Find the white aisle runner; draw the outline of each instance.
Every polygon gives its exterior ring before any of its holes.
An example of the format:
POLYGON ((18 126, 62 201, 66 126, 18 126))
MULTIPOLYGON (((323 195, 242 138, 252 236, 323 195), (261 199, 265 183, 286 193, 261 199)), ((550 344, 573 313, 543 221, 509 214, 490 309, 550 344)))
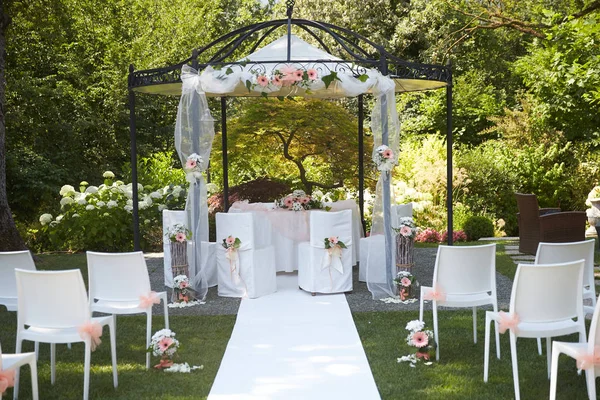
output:
POLYGON ((298 289, 298 277, 294 274, 277 275, 277 293, 256 299, 244 299, 241 303, 233 332, 209 396, 208 400, 272 400, 276 399, 329 400, 375 400, 380 398, 365 354, 344 294, 314 296, 298 289))

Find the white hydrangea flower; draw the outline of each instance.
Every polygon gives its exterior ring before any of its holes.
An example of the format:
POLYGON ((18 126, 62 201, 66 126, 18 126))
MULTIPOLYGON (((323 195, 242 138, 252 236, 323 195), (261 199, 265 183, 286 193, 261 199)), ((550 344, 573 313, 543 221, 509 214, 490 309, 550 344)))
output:
POLYGON ((133 206, 133 200, 130 199, 126 201, 126 205, 133 206))
POLYGON ((107 206, 109 209, 112 208, 116 207, 118 205, 116 201, 112 200, 110 200, 109 202, 108 200, 107 206))
POLYGON ((89 204, 88 204, 85 209, 88 211, 94 210, 96 208, 93 205, 89 204))
POLYGON ((124 210, 128 212, 132 212, 133 208, 133 207, 129 205, 125 205, 124 208, 124 210))
POLYGON ((143 197, 143 201, 149 205, 147 206, 151 206, 153 203, 153 201, 150 196, 146 195, 143 197))
POLYGON ((179 186, 175 186, 172 193, 174 197, 178 197, 180 194, 182 190, 183 189, 179 186))
POLYGON ((159 204, 161 205, 158 205, 158 211, 161 212, 166 209, 167 209, 167 206, 163 204, 159 204))
POLYGON ((64 218, 64 215, 60 215, 56 217, 56 221, 59 222, 64 218))
POLYGON ((140 183, 138 183, 138 192, 142 192, 144 189, 143 185, 140 183))
POLYGON ((96 203, 97 207, 103 207, 107 204, 103 201, 99 201, 96 203))
POLYGON ((72 218, 78 218, 81 216, 79 214, 75 213, 72 215, 72 218))
POLYGON ((110 217, 110 214, 106 212, 102 215, 105 217, 110 217))
POLYGON ((150 224, 151 222, 151 220, 147 219, 145 221, 144 219, 144 224, 150 224))
POLYGON ((213 193, 217 192, 219 188, 218 187, 216 184, 211 182, 211 183, 206 184, 206 188, 208 193, 213 193))
POLYGON ((114 185, 112 186, 116 186, 116 187, 124 185, 124 182, 119 180, 118 180, 112 184, 114 185))
POLYGON ((71 204, 75 201, 70 197, 63 197, 60 201, 60 202, 61 207, 65 207, 63 206, 71 204))
POLYGON ((306 196, 306 194, 304 190, 303 190, 298 189, 293 191, 293 196, 296 197, 302 197, 306 196))
POLYGON ((85 191, 85 193, 90 194, 97 193, 98 191, 98 187, 91 185, 93 186, 88 186, 85 191))
POLYGON ((77 203, 80 205, 86 205, 87 203, 86 197, 85 199, 84 197, 79 199, 78 198, 77 203))
POLYGON ((141 201, 139 202, 138 203, 138 209, 143 210, 147 209, 150 205, 145 201, 141 201))
POLYGON ((107 179, 113 179, 115 176, 113 172, 111 171, 106 171, 103 173, 103 177, 107 179))
POLYGON ((162 194, 160 192, 156 191, 152 192, 151 192, 149 196, 154 199, 162 198, 162 194))
POLYGON ((405 329, 410 331, 413 332, 420 331, 424 328, 425 324, 423 321, 417 320, 413 320, 409 322, 408 322, 405 328, 405 329))
POLYGON ((73 186, 69 185, 65 185, 60 189, 59 193, 62 197, 73 195, 75 192, 75 190, 73 186))
POLYGON ((40 216, 39 220, 42 226, 44 226, 48 224, 53 221, 53 217, 51 214, 47 213, 45 213, 40 216))
POLYGON ((51 227, 53 227, 59 224, 58 223, 57 221, 51 221, 49 225, 51 227))

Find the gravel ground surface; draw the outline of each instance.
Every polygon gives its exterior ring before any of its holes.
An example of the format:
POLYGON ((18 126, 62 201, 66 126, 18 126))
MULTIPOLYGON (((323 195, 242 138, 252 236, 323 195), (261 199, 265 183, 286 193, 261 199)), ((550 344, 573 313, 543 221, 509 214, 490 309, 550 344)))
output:
MULTIPOLYGON (((346 295, 350 308, 353 312, 392 311, 419 310, 419 302, 408 304, 387 304, 381 301, 373 300, 366 284, 358 281, 358 267, 355 267, 354 272, 353 292, 346 295)), ((241 300, 237 298, 218 297, 217 292, 217 287, 209 288, 205 304, 181 309, 169 308, 169 315, 209 315, 236 314, 241 300)), ((431 286, 437 248, 416 248, 414 256, 415 262, 413 273, 421 285, 431 286)), ((148 253, 146 257, 152 288, 156 291, 170 290, 164 286, 162 253, 148 253)), ((512 284, 512 280, 498 273, 497 278, 498 301, 500 308, 508 309, 512 284)), ((157 314, 162 314, 163 310, 162 305, 155 306, 153 312, 157 314)), ((431 302, 425 302, 425 310, 431 309, 431 302)), ((458 310, 452 308, 448 310, 458 310)))

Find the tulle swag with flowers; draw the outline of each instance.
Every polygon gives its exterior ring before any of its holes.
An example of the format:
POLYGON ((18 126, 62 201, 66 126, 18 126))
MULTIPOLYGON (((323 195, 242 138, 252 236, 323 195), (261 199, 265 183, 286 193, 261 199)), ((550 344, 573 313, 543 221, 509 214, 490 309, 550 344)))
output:
POLYGON ((176 338, 175 340, 176 333, 168 329, 162 329, 152 336, 150 345, 147 350, 147 352, 151 352, 153 355, 161 358, 159 364, 155 365, 155 369, 161 369, 167 372, 175 372, 188 373, 197 369, 203 369, 203 365, 199 366, 190 366, 187 362, 179 364, 173 362, 174 355, 180 347, 180 343, 176 338))
POLYGON ((308 195, 302 190, 294 190, 292 194, 282 197, 281 199, 275 200, 275 208, 278 209, 278 208, 283 209, 295 211, 301 211, 313 209, 324 209, 328 210, 329 208, 323 206, 322 202, 308 195))
POLYGON ((192 235, 191 231, 184 225, 180 224, 176 224, 168 228, 165 236, 172 242, 183 242, 191 239, 192 235))
POLYGON ((417 349, 416 353, 403 356, 397 359, 397 363, 410 362, 410 367, 415 367, 419 361, 425 361, 424 365, 432 365, 431 357, 436 348, 436 344, 434 340, 434 336, 432 330, 424 330, 425 326, 425 322, 418 320, 413 320, 408 322, 405 328, 409 333, 406 338, 406 344, 412 347, 416 347, 417 349))
POLYGON ((377 167, 378 171, 391 171, 396 163, 395 156, 391 148, 386 145, 382 145, 377 147, 374 155, 373 160, 377 167))

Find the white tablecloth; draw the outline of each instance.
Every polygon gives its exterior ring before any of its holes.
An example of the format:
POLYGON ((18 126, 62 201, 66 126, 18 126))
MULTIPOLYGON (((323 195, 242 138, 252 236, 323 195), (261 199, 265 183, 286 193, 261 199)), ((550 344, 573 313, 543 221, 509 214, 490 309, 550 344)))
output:
MULTIPOLYGON (((258 203, 236 202, 231 207, 229 212, 253 212, 258 224, 269 224, 271 228, 271 242, 275 248, 276 271, 292 272, 298 269, 297 260, 297 245, 301 242, 308 241, 310 232, 310 218, 309 213, 313 211, 296 211, 273 209, 273 203, 258 203)), ((353 216, 353 265, 356 265, 359 255, 359 240, 362 235, 362 226, 360 220, 360 215, 357 204, 352 199, 339 202, 325 204, 330 207, 332 212, 351 208, 353 216)))

